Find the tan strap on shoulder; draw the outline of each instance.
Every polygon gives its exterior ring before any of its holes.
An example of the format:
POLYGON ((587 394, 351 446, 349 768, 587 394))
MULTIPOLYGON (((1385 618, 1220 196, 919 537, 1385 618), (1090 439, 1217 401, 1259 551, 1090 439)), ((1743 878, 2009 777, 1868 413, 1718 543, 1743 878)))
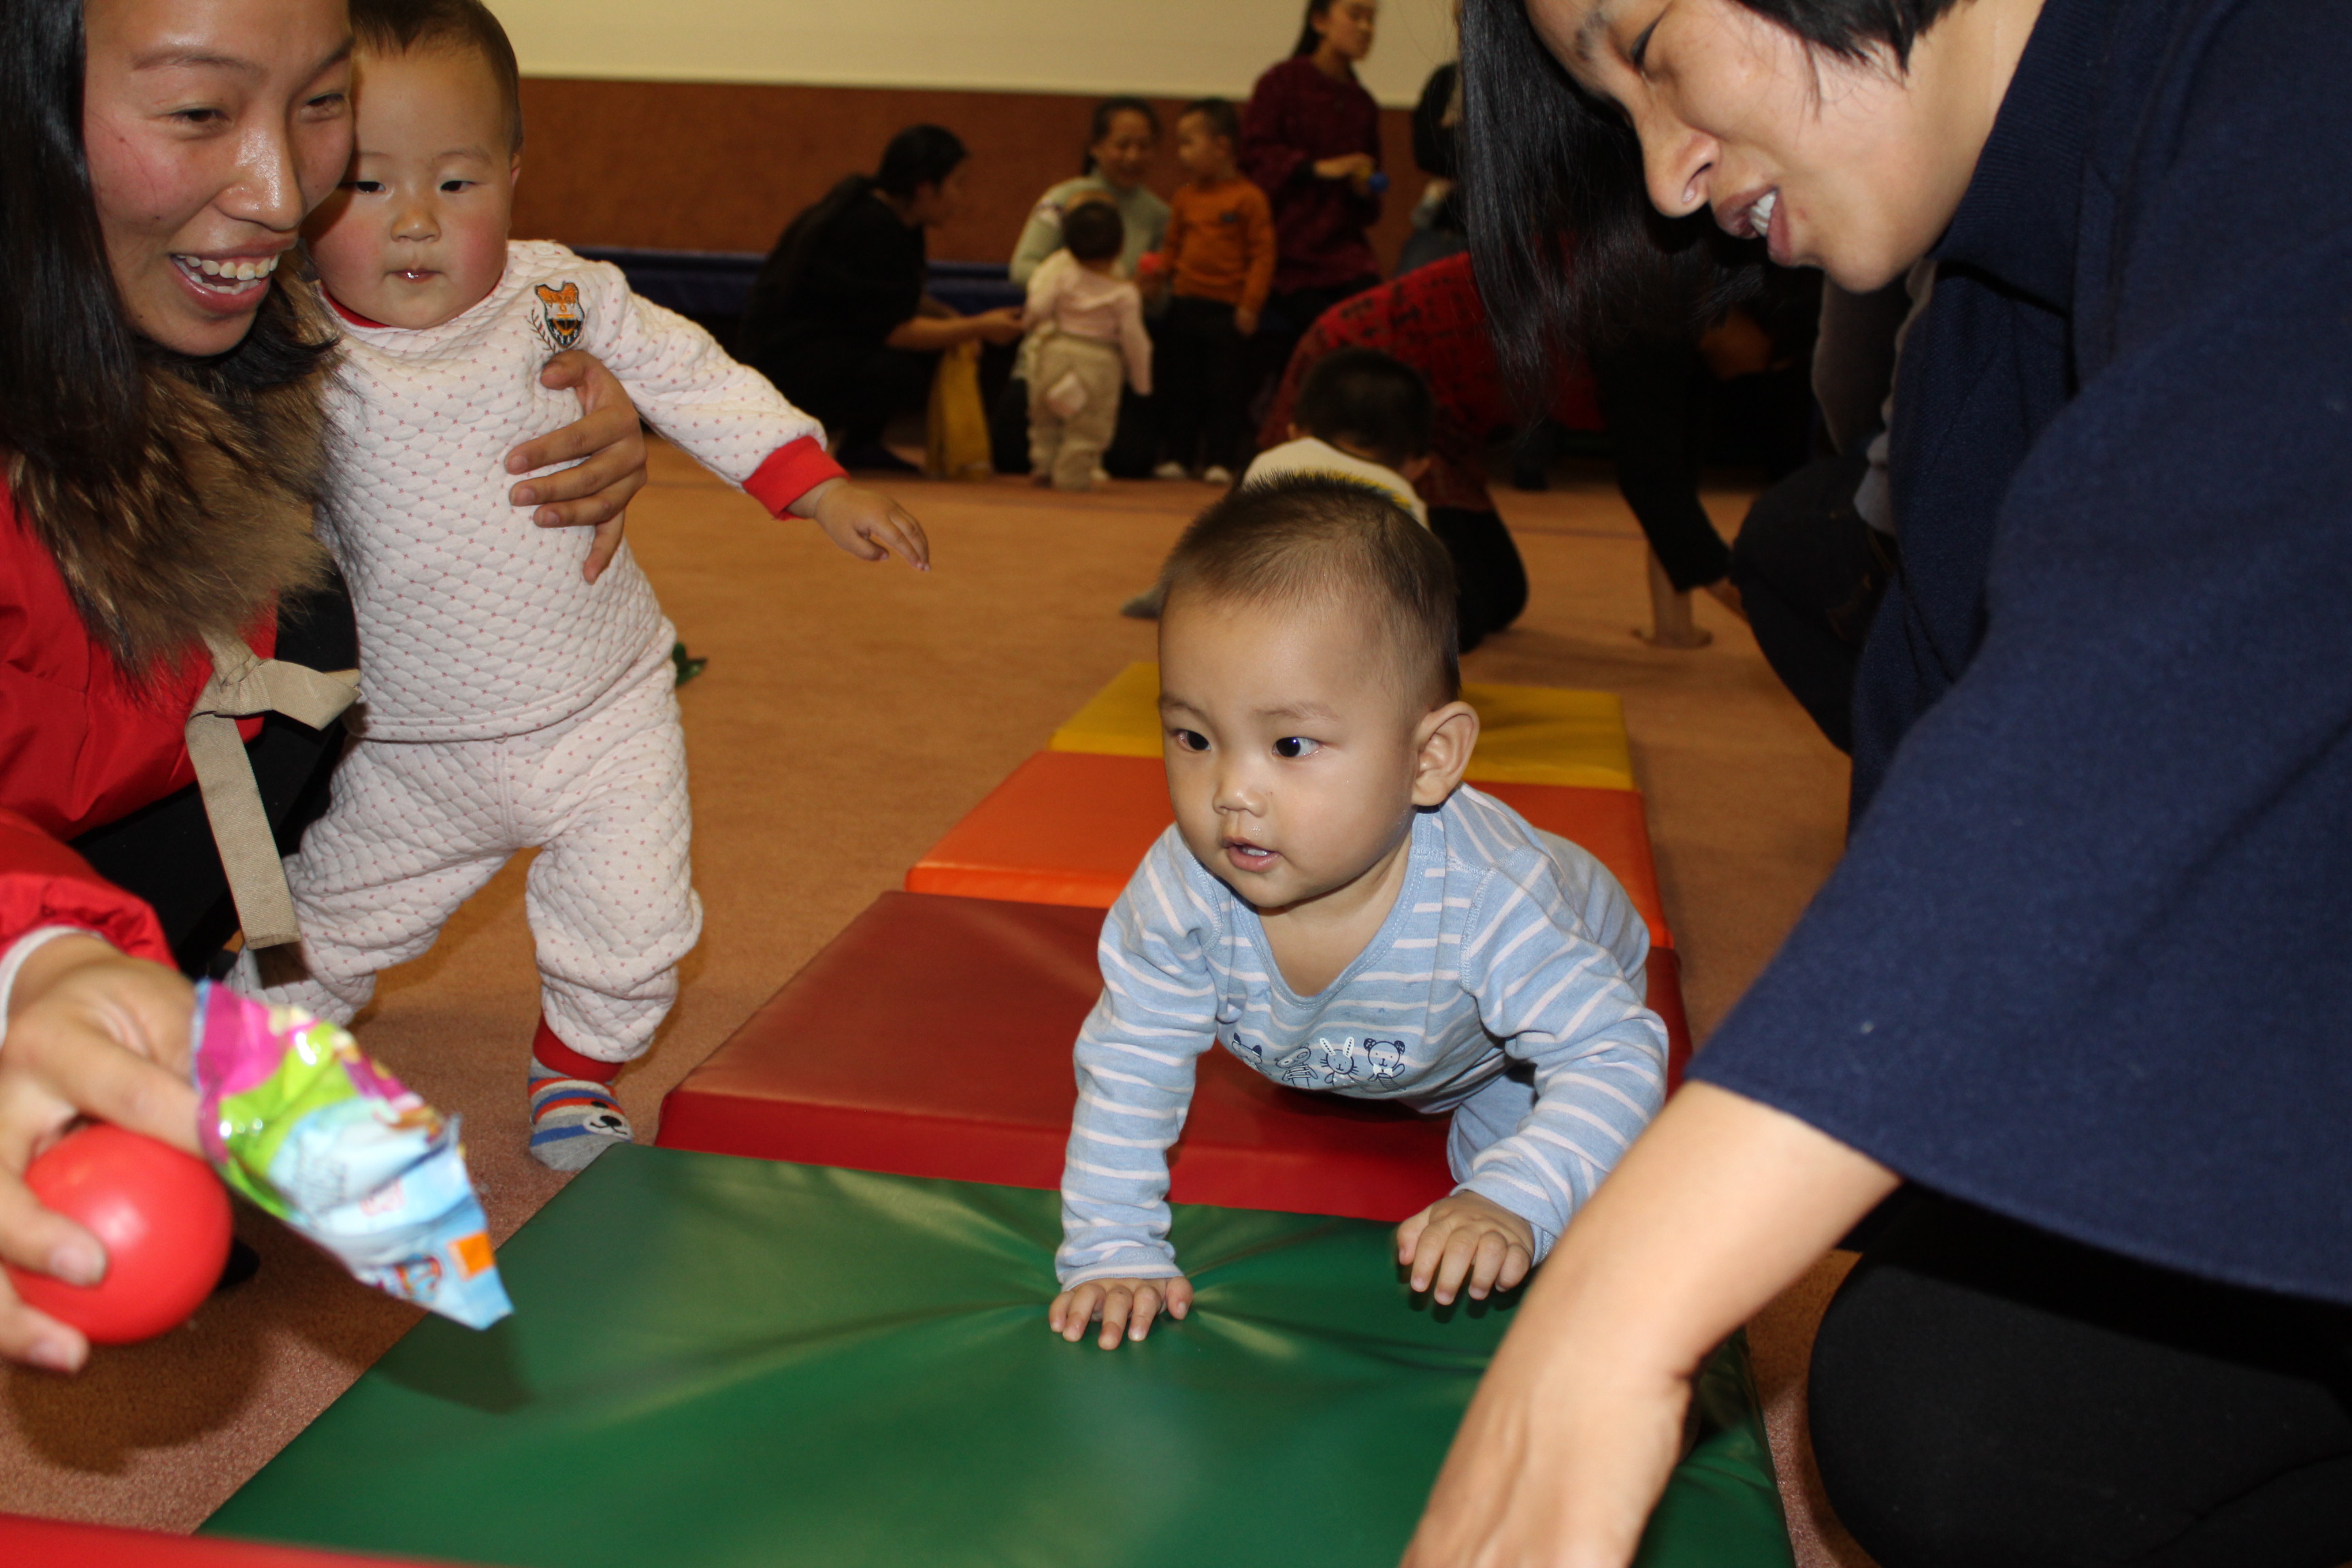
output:
POLYGON ((258 948, 294 942, 300 935, 276 841, 236 722, 238 719, 274 710, 314 729, 323 729, 347 710, 357 696, 356 674, 331 674, 276 659, 261 660, 244 643, 207 636, 214 668, 185 724, 186 744, 247 947, 258 948))

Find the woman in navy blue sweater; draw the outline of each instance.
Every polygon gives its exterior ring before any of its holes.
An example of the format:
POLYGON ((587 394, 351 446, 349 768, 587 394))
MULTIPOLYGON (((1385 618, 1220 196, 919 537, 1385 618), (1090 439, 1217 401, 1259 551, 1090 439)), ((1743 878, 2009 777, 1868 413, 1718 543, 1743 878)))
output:
POLYGON ((1885 1566, 2095 1563, 2329 1568, 2352 1557, 2352 978, 2342 913, 2352 881, 2352 28, 2341 4, 2295 0, 1465 0, 1465 145, 1481 287, 1521 369, 1591 321, 1622 315, 1682 224, 1705 222, 1865 290, 1929 257, 1938 279, 1900 367, 1890 466, 1903 567, 1870 632, 1856 696, 1853 836, 1846 858, 1658 1121, 1561 1240, 1472 1406, 1408 1562, 1622 1565, 1675 1457, 1689 1370, 1896 1189, 1822 1329, 1811 1386, 1813 1441, 1839 1514, 1885 1566), (1573 279, 1527 236, 1578 235, 1573 279))

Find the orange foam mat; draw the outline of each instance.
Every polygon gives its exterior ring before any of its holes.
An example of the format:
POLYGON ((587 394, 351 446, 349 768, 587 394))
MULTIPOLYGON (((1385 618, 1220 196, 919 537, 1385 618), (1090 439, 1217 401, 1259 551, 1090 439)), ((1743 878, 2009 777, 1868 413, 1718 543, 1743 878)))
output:
MULTIPOLYGON (((666 1099, 657 1142, 661 1146, 912 1175, 1051 1189, 1058 1185, 1075 1094, 1071 1048, 1101 986, 1095 953, 1100 912, 1074 907, 890 891, 881 896, 666 1099)), ((1452 1189, 1444 1149, 1448 1120, 1379 1103, 1286 1089, 1213 1048, 1201 1058, 1194 1100, 1171 1163, 1173 1201, 1397 1221, 1452 1189)), ((1672 1078, 1678 1079, 1690 1048, 1675 953, 1661 949, 1650 961, 1649 998, 1669 1026, 1672 1078)))
POLYGON ((59 1521, 13 1514, 0 1514, 0 1563, 33 1568, 41 1564, 62 1568, 391 1568, 395 1563, 416 1563, 417 1560, 352 1555, 341 1552, 59 1521))
MULTIPOLYGON (((913 891, 1106 909, 1114 902, 1153 841, 1173 820, 1161 763, 1157 759, 1047 750, 1030 757, 916 863, 904 885, 913 891)), ((1489 782, 1474 786, 1521 812, 1532 824, 1580 844, 1601 860, 1622 884, 1649 924, 1654 946, 1673 946, 1657 885, 1642 795, 1633 790, 1489 782)))

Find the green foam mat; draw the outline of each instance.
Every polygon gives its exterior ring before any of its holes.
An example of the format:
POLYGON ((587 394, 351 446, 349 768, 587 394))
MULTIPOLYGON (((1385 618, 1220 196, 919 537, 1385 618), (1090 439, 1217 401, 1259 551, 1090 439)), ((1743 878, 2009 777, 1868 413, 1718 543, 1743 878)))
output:
MULTIPOLYGON (((1511 1319, 1512 1300, 1433 1310, 1401 1284, 1384 1225, 1267 1212, 1178 1206, 1173 1236, 1199 1289, 1192 1317, 1111 1352, 1063 1342, 1045 1327, 1059 1205, 1055 1194, 621 1145, 576 1179, 500 1252, 517 1315, 485 1333, 426 1319, 205 1524, 209 1532, 528 1568, 842 1568, 868 1564, 1019 1568, 1393 1564, 1402 1550, 1477 1377, 1511 1319)), ((1649 1568, 1790 1568, 1780 1502, 1743 1353, 1736 1342, 1717 1354, 1701 1383, 1702 1435, 1654 1519, 1640 1561, 1649 1568)))

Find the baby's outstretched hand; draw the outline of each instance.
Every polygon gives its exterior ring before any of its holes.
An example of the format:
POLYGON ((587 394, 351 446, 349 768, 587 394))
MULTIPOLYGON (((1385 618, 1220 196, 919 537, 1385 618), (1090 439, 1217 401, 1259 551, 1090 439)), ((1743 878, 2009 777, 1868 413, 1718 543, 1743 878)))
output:
POLYGON ((835 477, 817 486, 792 504, 793 513, 812 519, 844 551, 865 561, 878 561, 893 553, 919 571, 929 570, 928 541, 920 523, 887 495, 835 477))
POLYGON ((1475 1192, 1456 1192, 1402 1222, 1397 1232, 1399 1263, 1410 1268, 1413 1292, 1432 1291, 1439 1304, 1451 1304, 1466 1279, 1471 1299, 1484 1300, 1495 1289, 1508 1289, 1523 1281, 1533 1266, 1535 1243, 1532 1227, 1526 1219, 1475 1192))
POLYGON ((1146 1338, 1154 1319, 1164 1305, 1170 1318, 1181 1321, 1190 1313, 1194 1293, 1188 1279, 1179 1276, 1171 1278, 1101 1279, 1084 1283, 1057 1294, 1049 1309, 1049 1327, 1067 1342, 1076 1343, 1098 1315, 1103 1326, 1097 1343, 1104 1350, 1116 1349, 1123 1337, 1139 1342, 1146 1338))

